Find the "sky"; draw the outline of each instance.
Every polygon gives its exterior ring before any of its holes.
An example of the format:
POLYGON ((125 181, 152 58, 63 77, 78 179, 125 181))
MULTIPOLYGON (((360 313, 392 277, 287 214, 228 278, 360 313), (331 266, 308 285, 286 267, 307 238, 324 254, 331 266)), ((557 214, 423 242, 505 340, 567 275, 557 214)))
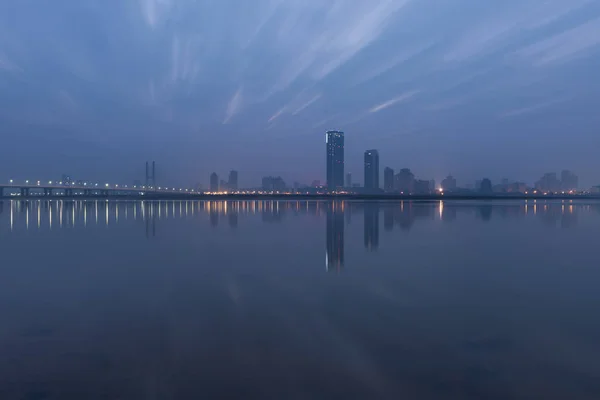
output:
POLYGON ((240 186, 258 186, 263 175, 280 175, 289 183, 325 180, 325 130, 342 129, 346 136, 346 169, 357 183, 363 181, 363 151, 378 148, 381 168, 411 168, 418 178, 440 180, 450 173, 463 185, 488 176, 494 181, 506 178, 532 183, 547 171, 574 170, 585 187, 600 182, 600 0, 85 0, 8 0, 0 2, 0 179, 55 179, 65 173, 77 178, 127 184, 144 177, 145 160, 156 160, 158 183, 184 185, 207 184, 211 171, 225 178, 231 168, 239 171, 240 186))

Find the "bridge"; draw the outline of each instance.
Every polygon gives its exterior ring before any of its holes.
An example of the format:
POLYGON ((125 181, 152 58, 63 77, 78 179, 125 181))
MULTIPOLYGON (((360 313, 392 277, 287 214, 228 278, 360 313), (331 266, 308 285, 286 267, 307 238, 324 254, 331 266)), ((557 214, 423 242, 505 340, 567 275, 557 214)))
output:
POLYGON ((66 197, 81 196, 89 197, 96 196, 100 196, 104 197, 111 196, 142 196, 150 194, 157 195, 197 195, 202 193, 191 188, 159 187, 153 186, 123 185, 106 183, 102 184, 98 183, 85 183, 81 184, 47 181, 30 181, 28 180, 21 182, 10 180, 8 184, 0 184, 0 197, 13 196, 27 197, 42 196, 68 196, 66 197))

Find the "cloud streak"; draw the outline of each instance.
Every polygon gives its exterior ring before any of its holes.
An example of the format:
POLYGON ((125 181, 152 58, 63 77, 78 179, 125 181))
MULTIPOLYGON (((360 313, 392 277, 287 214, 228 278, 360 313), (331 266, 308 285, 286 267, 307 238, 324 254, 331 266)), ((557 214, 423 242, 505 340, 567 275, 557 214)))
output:
POLYGON ((380 104, 376 105, 369 109, 369 113, 376 113, 399 103, 404 102, 410 99, 420 92, 419 90, 415 90, 400 95, 396 97, 386 101, 380 104))

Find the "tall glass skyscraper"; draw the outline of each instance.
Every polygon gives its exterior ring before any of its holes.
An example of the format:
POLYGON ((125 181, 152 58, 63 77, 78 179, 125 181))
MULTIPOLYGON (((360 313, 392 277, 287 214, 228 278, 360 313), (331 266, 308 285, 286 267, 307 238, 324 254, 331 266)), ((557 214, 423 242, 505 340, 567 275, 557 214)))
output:
POLYGON ((375 190, 379 188, 379 155, 377 150, 367 150, 364 154, 364 185, 365 189, 375 190))
POLYGON ((327 186, 329 190, 335 190, 344 186, 344 133, 340 131, 326 131, 326 147, 327 157, 326 161, 327 165, 326 167, 327 171, 327 186))

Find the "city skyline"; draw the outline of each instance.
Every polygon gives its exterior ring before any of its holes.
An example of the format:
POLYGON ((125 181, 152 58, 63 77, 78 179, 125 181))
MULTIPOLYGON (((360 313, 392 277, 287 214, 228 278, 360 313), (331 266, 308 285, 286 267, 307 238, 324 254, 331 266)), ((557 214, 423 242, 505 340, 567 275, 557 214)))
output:
POLYGON ((193 185, 216 170, 225 180, 229 169, 241 171, 239 186, 252 186, 264 176, 281 176, 290 182, 326 181, 322 166, 322 132, 332 128, 346 132, 346 169, 358 183, 362 178, 362 153, 367 149, 379 149, 382 163, 397 170, 407 167, 439 183, 450 172, 461 181, 474 181, 484 175, 497 182, 504 178, 534 183, 545 172, 564 168, 578 172, 581 187, 599 184, 600 161, 595 154, 600 142, 596 131, 600 118, 594 107, 600 97, 600 83, 595 66, 599 59, 600 2, 585 0, 486 1, 458 0, 441 4, 433 0, 359 0, 353 3, 304 1, 274 2, 268 0, 219 2, 148 0, 114 3, 96 0, 73 2, 15 2, 0 14, 0 105, 3 144, 0 149, 0 180, 25 179, 44 173, 57 178, 66 171, 86 179, 130 182, 143 176, 143 161, 154 160, 161 166, 159 176, 177 186, 193 185))

